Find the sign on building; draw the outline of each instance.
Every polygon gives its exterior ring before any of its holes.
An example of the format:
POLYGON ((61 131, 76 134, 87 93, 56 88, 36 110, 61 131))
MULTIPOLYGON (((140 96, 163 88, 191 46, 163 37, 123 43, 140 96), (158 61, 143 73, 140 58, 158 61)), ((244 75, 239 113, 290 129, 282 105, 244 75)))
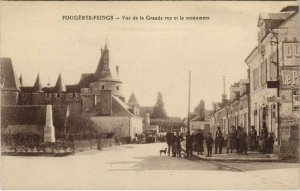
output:
POLYGON ((283 43, 283 59, 284 66, 289 66, 298 65, 299 63, 299 43, 295 42, 296 43, 283 43))
POLYGON ((299 84, 300 79, 299 72, 297 69, 284 69, 286 70, 282 70, 281 73, 282 81, 281 79, 282 84, 282 88, 298 88, 300 83, 299 84))
POLYGON ((293 110, 299 110, 300 102, 300 97, 299 90, 293 90, 292 99, 292 104, 293 110))
POLYGON ((281 139, 286 140, 290 138, 290 126, 281 126, 280 131, 280 135, 281 139))

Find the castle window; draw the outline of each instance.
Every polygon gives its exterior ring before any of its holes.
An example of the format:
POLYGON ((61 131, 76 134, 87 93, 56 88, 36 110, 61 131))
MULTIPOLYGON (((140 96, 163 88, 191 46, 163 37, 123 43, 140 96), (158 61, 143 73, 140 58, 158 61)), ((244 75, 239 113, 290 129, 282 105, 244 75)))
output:
POLYGON ((57 93, 57 97, 60 97, 60 93, 57 93))
POLYGON ((117 86, 116 89, 119 90, 119 86, 117 86))
POLYGON ((104 85, 102 85, 102 89, 104 89, 104 85))

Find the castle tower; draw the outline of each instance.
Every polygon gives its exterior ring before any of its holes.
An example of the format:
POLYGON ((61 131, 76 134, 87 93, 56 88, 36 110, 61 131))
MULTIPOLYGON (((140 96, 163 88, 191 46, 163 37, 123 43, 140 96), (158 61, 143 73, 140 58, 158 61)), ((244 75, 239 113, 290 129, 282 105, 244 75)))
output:
POLYGON ((133 91, 127 103, 128 106, 132 109, 134 114, 137 115, 139 115, 139 110, 140 106, 139 103, 138 103, 135 95, 133 91))
POLYGON ((104 79, 108 79, 112 78, 112 75, 109 66, 109 51, 106 44, 104 49, 101 48, 101 56, 94 76, 96 81, 102 80, 104 79))
POLYGON ((15 76, 15 72, 13 68, 12 62, 10 58, 0 58, 0 65, 1 79, 0 77, 1 85, 1 105, 16 105, 18 104, 20 89, 20 82, 16 75, 15 76))
POLYGON ((96 70, 92 77, 89 87, 92 91, 95 96, 100 95, 101 90, 102 91, 111 90, 111 94, 115 96, 117 96, 124 101, 124 97, 122 91, 122 85, 123 85, 119 78, 119 74, 120 70, 118 66, 114 69, 112 69, 110 63, 109 50, 107 46, 107 44, 106 43, 104 49, 101 48, 101 56, 96 70))

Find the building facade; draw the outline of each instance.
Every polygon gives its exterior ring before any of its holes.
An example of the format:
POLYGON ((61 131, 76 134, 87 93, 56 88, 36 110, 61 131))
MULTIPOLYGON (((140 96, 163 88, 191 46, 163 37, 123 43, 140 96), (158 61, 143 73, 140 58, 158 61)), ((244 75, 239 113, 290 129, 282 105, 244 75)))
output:
POLYGON ((299 136, 298 128, 299 122, 299 35, 299 17, 298 10, 293 7, 286 7, 277 13, 260 13, 258 21, 258 44, 250 54, 245 61, 249 67, 250 73, 250 113, 251 125, 254 125, 259 134, 262 128, 265 127, 275 135, 276 144, 280 144, 281 140, 287 140, 290 138, 299 136))
POLYGON ((258 41, 257 45, 246 59, 245 61, 249 68, 247 80, 240 81, 240 85, 234 84, 230 89, 230 100, 223 99, 221 103, 214 103, 214 111, 210 116, 210 121, 213 133, 216 131, 216 127, 220 126, 224 133, 228 134, 228 129, 231 125, 245 127, 249 133, 249 127, 254 126, 257 131, 259 136, 263 127, 267 127, 268 131, 273 133, 275 138, 275 145, 290 145, 287 147, 292 147, 293 152, 299 153, 299 106, 300 102, 299 87, 299 18, 298 6, 289 6, 284 8, 280 12, 272 13, 260 13, 258 21, 258 41))
POLYGON ((248 132, 250 127, 249 124, 249 82, 247 79, 243 79, 237 82, 230 86, 230 100, 227 99, 225 94, 222 95, 222 102, 216 103, 213 104, 213 111, 210 115, 209 118, 211 126, 211 132, 213 133, 213 137, 215 136, 214 133, 217 129, 217 127, 220 127, 224 135, 227 135, 231 129, 229 128, 234 125, 235 127, 240 126, 245 129, 246 132, 248 132))

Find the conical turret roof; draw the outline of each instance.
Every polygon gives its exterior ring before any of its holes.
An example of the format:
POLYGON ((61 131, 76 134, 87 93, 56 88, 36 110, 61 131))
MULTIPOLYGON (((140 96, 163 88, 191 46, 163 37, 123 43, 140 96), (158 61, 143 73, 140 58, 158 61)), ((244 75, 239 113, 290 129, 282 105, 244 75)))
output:
POLYGON ((6 90, 13 90, 20 91, 20 82, 17 77, 13 68, 13 67, 12 63, 11 58, 0 58, 0 67, 1 67, 0 71, 1 79, 0 77, 1 85, 1 89, 6 90))
POLYGON ((101 48, 101 56, 99 61, 98 64, 97 68, 94 74, 94 81, 120 81, 119 79, 118 72, 114 70, 112 72, 110 69, 109 49, 108 48, 106 43, 104 49, 101 48))
POLYGON ((42 90, 42 87, 40 77, 38 73, 34 86, 33 85, 33 90, 38 92, 42 90))
POLYGON ((127 105, 132 106, 139 106, 139 104, 134 93, 135 92, 132 92, 130 97, 127 103, 127 105))
POLYGON ((66 92, 66 87, 62 79, 61 72, 59 75, 55 86, 54 89, 55 92, 66 92))

